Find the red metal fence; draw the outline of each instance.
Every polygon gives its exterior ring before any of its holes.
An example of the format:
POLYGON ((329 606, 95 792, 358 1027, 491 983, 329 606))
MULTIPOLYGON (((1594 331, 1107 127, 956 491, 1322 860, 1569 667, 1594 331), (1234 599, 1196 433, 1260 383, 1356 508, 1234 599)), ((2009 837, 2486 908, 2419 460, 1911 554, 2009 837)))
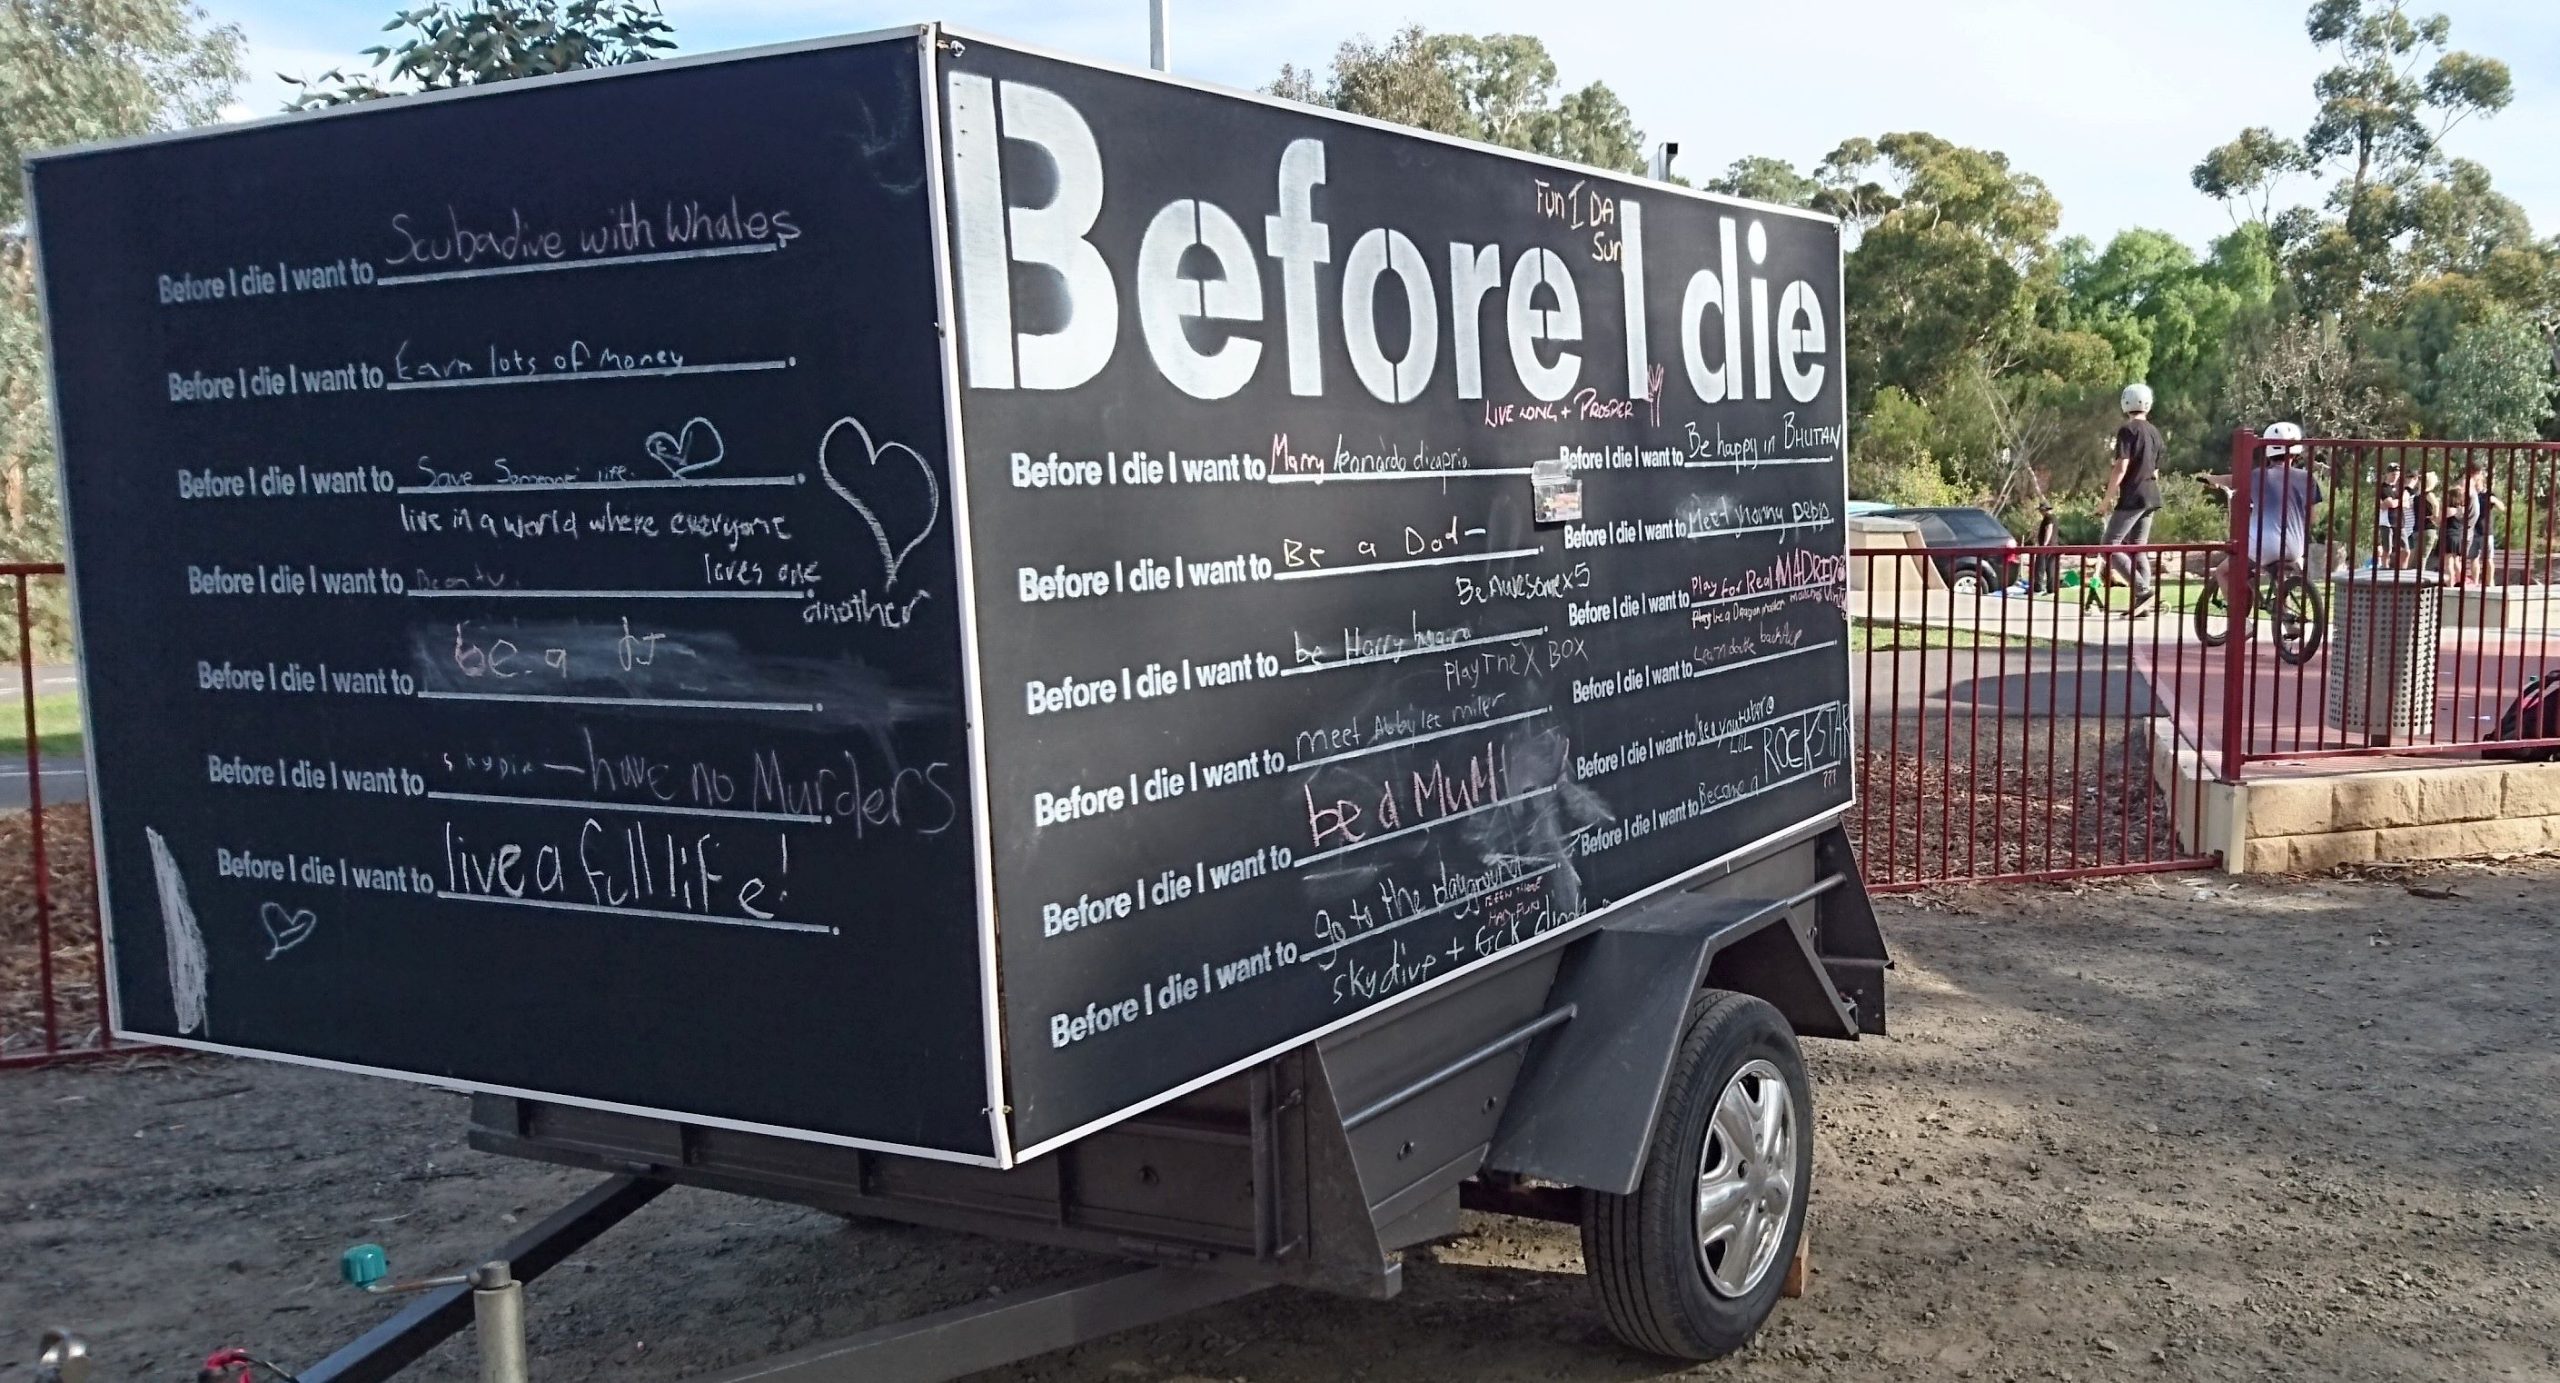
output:
POLYGON ((1857 710, 1858 803, 1850 822, 1868 882, 1882 889, 1944 882, 2025 880, 2202 867, 2214 861, 2179 841, 2201 816, 2201 781, 2175 771, 2180 749, 2194 762, 2197 734, 2177 710, 2202 703, 2213 654, 2185 632, 2206 570, 2229 549, 2224 545, 2004 548, 1857 547, 1851 554, 1852 698, 1857 710), (1947 575, 1964 562, 2007 569, 2010 585, 1978 595, 1952 592, 1947 575), (2137 562, 2154 582, 2156 603, 2133 618, 2130 588, 2106 583, 2137 562))
POLYGON ((104 968, 91 870, 88 815, 84 804, 46 806, 48 781, 66 787, 85 782, 75 765, 78 737, 61 726, 76 713, 76 687, 45 684, 68 673, 39 674, 43 647, 64 645, 63 568, 54 564, 0 564, 14 602, 16 720, 24 750, 0 774, 0 956, 0 1069, 121 1050, 109 1030, 105 1006, 104 968), (48 734, 57 752, 48 754, 48 734))
POLYGON ((2356 628, 2369 646, 2391 643, 2396 619, 2431 597, 2439 611, 2431 650, 2420 639, 2404 640, 2397 657, 2360 657, 2331 637, 2299 665, 2285 657, 2271 619, 2254 619, 2254 637, 2232 640, 2226 705, 2206 731, 2216 738, 2224 777, 2239 778, 2255 760, 2476 753, 2505 737, 2505 748, 2560 748, 2534 724, 2521 739, 2499 735, 2499 719, 2533 679, 2560 668, 2560 445, 2317 439, 2304 444, 2299 458, 2275 454, 2260 438, 2246 432, 2234 440, 2232 521, 2235 544, 2282 513, 2275 506, 2301 484, 2278 469, 2298 459, 2301 476, 2317 485, 2320 501, 2310 514, 2303 568, 2323 614, 2383 576, 2392 584, 2375 595, 2384 623, 2356 628), (2383 712, 2404 676, 2414 710, 2397 724, 2383 712))

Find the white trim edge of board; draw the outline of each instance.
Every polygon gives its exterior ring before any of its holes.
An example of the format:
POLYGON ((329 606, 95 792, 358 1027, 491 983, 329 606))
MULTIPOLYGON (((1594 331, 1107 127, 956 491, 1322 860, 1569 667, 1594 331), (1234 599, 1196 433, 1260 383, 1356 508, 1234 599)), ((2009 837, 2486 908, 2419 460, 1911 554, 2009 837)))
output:
MULTIPOLYGON (((114 950, 108 919, 112 916, 111 888, 106 865, 107 832, 99 828, 105 808, 98 794, 97 733, 94 698, 84 693, 79 700, 83 734, 83 756, 92 826, 91 861, 98 902, 100 978, 106 1030, 121 1035, 123 1028, 114 950)), ((78 594, 78 563, 70 506, 64 498, 69 493, 59 373, 53 369, 49 344, 46 353, 47 399, 55 461, 57 505, 63 532, 65 594, 70 603, 75 663, 87 674, 81 652, 89 646, 78 594)), ((26 206, 25 215, 37 301, 38 321, 48 343, 53 339, 41 223, 31 159, 22 175, 26 206)), ((30 779, 30 800, 41 792, 41 779, 30 779)))
POLYGON ((957 342, 958 320, 951 264, 949 210, 946 199, 940 37, 929 26, 919 41, 921 120, 927 160, 926 189, 936 290, 938 346, 942 378, 959 627, 960 674, 965 737, 974 805, 973 862, 988 1120, 999 1167, 1014 1166, 1006 1089, 998 919, 994 907, 992 800, 989 785, 986 721, 979 666, 977 609, 971 515, 957 342))
POLYGON ((680 1123, 960 1164, 993 1168, 1001 1165, 992 1157, 791 1128, 509 1086, 444 1077, 159 1034, 126 1032, 119 1027, 114 1033, 119 1040, 269 1061, 347 1074, 381 1077, 464 1093, 497 1095, 608 1112, 630 1114, 680 1123))

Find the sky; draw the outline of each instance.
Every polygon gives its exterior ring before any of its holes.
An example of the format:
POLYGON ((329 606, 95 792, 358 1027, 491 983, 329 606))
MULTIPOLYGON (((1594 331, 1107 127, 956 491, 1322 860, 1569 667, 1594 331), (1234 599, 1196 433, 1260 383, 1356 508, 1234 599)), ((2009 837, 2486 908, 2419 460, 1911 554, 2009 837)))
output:
MULTIPOLYGON (((1623 96, 1649 140, 1680 143, 1677 171, 1699 182, 1743 155, 1772 155, 1806 167, 1847 137, 1914 129, 2007 153, 2016 167, 2044 178, 2063 204, 2065 232, 2101 240, 2131 226, 2165 229, 2199 245, 2230 229, 2229 213, 2191 188, 2188 171, 2206 151, 2252 124, 2299 136, 2314 114, 2311 80, 2327 63, 2302 34, 2303 0, 2157 0, 2131 5, 2072 0, 1808 0, 1748 5, 1702 0, 1618 0, 1588 9, 1519 0, 1283 0, 1282 4, 1173 0, 1172 66, 1180 76, 1245 88, 1267 84, 1283 61, 1320 67, 1347 36, 1383 37, 1407 21, 1440 31, 1532 33, 1548 43, 1567 86, 1603 80, 1623 96)), ((1147 0, 947 0, 932 10, 860 0, 664 0, 684 51, 704 52, 936 19, 1090 58, 1144 65, 1149 45, 1147 0)), ((2438 0, 2453 22, 2453 44, 2509 63, 2517 98, 2500 116, 2460 126, 2447 141, 2450 153, 2482 162, 2546 236, 2560 227, 2560 7, 2551 0, 2438 0)), ((240 91, 240 114, 269 114, 290 95, 276 74, 317 75, 377 42, 394 0, 201 0, 214 18, 245 30, 253 80, 240 91)), ((2314 183, 2298 178, 2282 190, 2285 200, 2313 200, 2314 183)))

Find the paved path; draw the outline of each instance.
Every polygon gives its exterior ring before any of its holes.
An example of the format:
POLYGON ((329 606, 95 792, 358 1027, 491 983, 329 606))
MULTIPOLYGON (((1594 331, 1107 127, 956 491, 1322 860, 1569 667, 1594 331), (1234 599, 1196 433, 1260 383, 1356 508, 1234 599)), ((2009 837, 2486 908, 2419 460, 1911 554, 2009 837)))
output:
MULTIPOLYGON (((47 805, 85 801, 88 796, 85 763, 78 758, 61 757, 42 759, 40 767, 42 793, 47 805)), ((0 766, 0 811, 26 809, 30 804, 30 776, 22 759, 0 766)))

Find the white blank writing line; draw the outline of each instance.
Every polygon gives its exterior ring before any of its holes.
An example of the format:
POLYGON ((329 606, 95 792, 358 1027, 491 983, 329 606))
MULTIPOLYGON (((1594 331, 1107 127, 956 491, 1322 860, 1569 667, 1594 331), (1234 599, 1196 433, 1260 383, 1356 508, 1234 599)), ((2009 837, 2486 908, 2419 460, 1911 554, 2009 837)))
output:
POLYGON ((1401 837, 1431 830, 1484 812, 1530 800, 1554 792, 1555 786, 1551 785, 1505 798, 1501 798, 1421 824, 1374 836, 1313 855, 1299 857, 1294 864, 1299 868, 1401 837))
POLYGON ((1807 529, 1821 529, 1834 526, 1835 520, 1823 520, 1789 522, 1692 531, 1678 536, 1692 540, 1699 540, 1766 532, 1783 532, 1807 529))
POLYGON ((412 598, 575 599, 590 598, 636 599, 805 600, 814 597, 814 591, 755 591, 581 590, 506 588, 478 589, 425 589, 413 587, 406 592, 412 598))
POLYGON ((794 486, 804 483, 805 476, 793 475, 774 477, 739 477, 692 479, 659 479, 616 481, 543 481, 535 482, 401 486, 394 492, 401 494, 484 493, 604 490, 691 489, 726 487, 794 486))
POLYGON ((772 252, 780 248, 779 244, 756 244, 576 260, 554 261, 381 277, 375 280, 376 286, 390 286, 542 272, 713 258, 772 252))
POLYGON ((580 903, 569 901, 439 890, 435 896, 443 900, 493 903, 610 916, 680 921, 796 932, 838 934, 840 929, 826 925, 771 919, 743 918, 662 910, 580 903))
POLYGON ((731 372, 771 371, 792 368, 797 357, 790 359, 612 370, 533 373, 500 376, 396 381, 383 386, 386 391, 470 387, 565 381, 670 377, 731 372))
POLYGON ((1508 881, 1490 886, 1403 917, 1353 936, 1349 936, 1317 949, 1299 953, 1300 963, 1311 961, 1352 945, 1375 938, 1412 922, 1418 921, 1508 889, 1528 880, 1537 878, 1561 868, 1561 863, 1551 863, 1536 870, 1524 873, 1508 881))
POLYGON ((1270 579, 1277 581, 1297 580, 1340 575, 1370 573, 1464 562, 1504 560, 1542 555, 1545 549, 1541 546, 1531 548, 1402 560, 1329 568, 1314 568, 1280 573, 1270 579))
POLYGON ((1342 481, 1364 481, 1460 478, 1482 476, 1525 476, 1534 473, 1527 467, 1493 468, 1494 467, 1427 470, 1266 475, 1267 482, 1273 484, 1312 483, 1318 484, 1342 481))
POLYGON ((1451 643, 1418 647, 1394 652, 1364 655, 1324 662, 1313 663, 1286 669, 1280 675, 1284 677, 1379 662, 1389 662, 1423 654, 1449 652, 1482 645, 1515 641, 1542 635, 1547 632, 1547 627, 1539 627, 1451 643))
POLYGON ((1832 579, 1805 583, 1791 587, 1731 595, 1704 600, 1693 600, 1686 609, 1704 608, 1739 602, 1764 600, 1819 590, 1831 589, 1842 584, 1840 580, 1832 579))
POLYGON ((801 712, 814 713, 823 710, 821 703, 643 698, 630 697, 422 691, 415 694, 421 699, 583 705, 645 709, 659 708, 801 712))
POLYGON ((1297 771, 1331 764, 1466 733, 1485 730, 1547 714, 1550 708, 1540 708, 1495 719, 1458 726, 1435 732, 1404 737, 1325 757, 1291 764, 1287 771, 1297 771))
POLYGON ((734 819, 783 821, 827 825, 830 819, 819 815, 602 800, 586 800, 432 791, 425 795, 432 800, 514 806, 545 807, 593 811, 614 811, 734 819))
POLYGON ((1708 677, 1723 673, 1839 646, 1840 641, 1834 640, 1817 644, 1807 645, 1738 662, 1717 664, 1712 666, 1693 669, 1689 675, 1693 679, 1708 677))
POLYGON ((1688 468, 1737 468, 1744 469, 1767 466, 1826 464, 1836 459, 1831 453, 1804 457, 1743 459, 1687 460, 1681 464, 1688 468))

